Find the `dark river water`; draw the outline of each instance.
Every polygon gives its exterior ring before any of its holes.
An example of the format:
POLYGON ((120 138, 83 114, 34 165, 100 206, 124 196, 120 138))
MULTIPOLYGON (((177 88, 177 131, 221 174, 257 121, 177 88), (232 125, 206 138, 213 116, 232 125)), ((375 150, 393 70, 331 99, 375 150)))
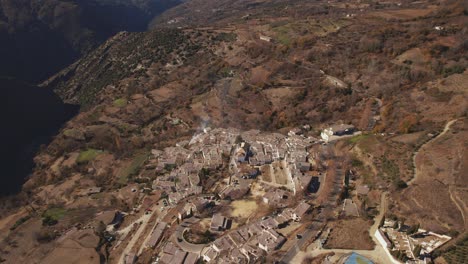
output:
POLYGON ((79 107, 77 106, 65 104, 52 91, 41 88, 10 79, 4 79, 0 78, 0 91, 1 91, 0 116, 0 197, 17 193, 21 190, 21 186, 30 174, 34 166, 33 159, 41 144, 48 144, 64 124, 68 120, 78 113, 79 107))

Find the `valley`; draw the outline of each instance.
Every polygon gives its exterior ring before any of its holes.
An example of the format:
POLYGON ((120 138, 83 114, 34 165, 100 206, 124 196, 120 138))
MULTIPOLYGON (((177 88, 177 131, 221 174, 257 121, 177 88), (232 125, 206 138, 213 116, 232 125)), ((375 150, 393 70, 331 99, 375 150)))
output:
POLYGON ((40 83, 38 88, 54 91, 63 102, 80 106, 80 112, 63 124, 51 141, 36 153, 34 169, 19 194, 0 204, 0 259, 5 263, 59 263, 60 258, 72 263, 428 263, 463 263, 466 258, 466 168, 467 76, 466 5, 460 1, 395 1, 379 2, 345 1, 239 1, 191 0, 178 4, 151 21, 151 30, 144 32, 118 32, 96 48, 40 83), (79 253, 70 255, 70 247, 79 253))
POLYGON ((2 146, 1 155, 3 171, 1 178, 0 197, 18 193, 34 165, 33 159, 39 149, 48 144, 59 131, 62 124, 71 119, 78 111, 78 107, 73 105, 65 104, 52 92, 14 80, 8 79, 0 79, 0 85, 6 95, 7 100, 2 107, 2 118, 3 122, 1 134, 2 142, 2 146))

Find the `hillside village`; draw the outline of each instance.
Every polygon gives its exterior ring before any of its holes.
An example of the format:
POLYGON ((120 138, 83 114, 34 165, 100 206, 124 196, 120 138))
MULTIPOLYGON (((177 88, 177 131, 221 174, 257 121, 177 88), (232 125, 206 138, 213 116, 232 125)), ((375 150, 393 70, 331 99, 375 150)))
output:
POLYGON ((64 102, 80 105, 80 112, 66 124, 47 146, 42 146, 34 159, 35 166, 21 192, 0 202, 0 263, 146 264, 151 263, 346 263, 466 263, 468 215, 466 182, 467 110, 466 5, 460 1, 388 1, 384 2, 283 0, 189 0, 154 19, 154 29, 144 32, 120 32, 96 49, 42 83, 40 88, 54 90, 64 102))
MULTIPOLYGON (((62 231, 56 241, 61 243, 78 236, 82 238, 90 226, 95 230, 105 225, 100 234, 108 245, 109 260, 114 263, 200 263, 254 263, 263 259, 269 262, 276 258, 281 264, 307 257, 297 250, 322 251, 333 229, 333 222, 341 218, 358 219, 367 213, 356 204, 371 193, 367 185, 357 185, 354 191, 345 194, 348 185, 356 185, 353 173, 343 173, 342 167, 346 167, 345 159, 337 158, 333 153, 336 143, 327 139, 319 139, 309 135, 309 125, 291 130, 287 135, 263 132, 256 130, 242 131, 235 129, 200 129, 191 139, 179 142, 175 146, 152 150, 141 173, 134 179, 141 185, 133 185, 128 191, 133 194, 135 204, 127 211, 97 212, 98 219, 85 226, 62 231), (336 163, 330 166, 331 158, 336 163)), ((382 204, 372 226, 368 225, 367 236, 374 236, 374 247, 379 248, 361 254, 377 261, 425 263, 425 257, 438 247, 447 242, 451 238, 419 229, 409 237, 398 222, 384 217, 382 204), (372 228, 377 225, 381 226, 372 233, 372 228)), ((102 188, 90 187, 80 191, 79 196, 90 197, 100 195, 102 188)), ((335 140, 348 140, 348 133, 334 134, 335 140)), ((342 256, 352 256, 353 250, 342 252, 342 256)), ((380 191, 382 199, 381 203, 386 201, 385 193, 380 191)), ((327 133, 328 128, 321 133, 327 133)))
MULTIPOLYGON (((308 149, 313 144, 317 144, 318 139, 297 135, 291 132, 289 137, 278 134, 266 134, 259 131, 240 132, 236 130, 216 129, 205 129, 189 141, 178 143, 176 147, 169 147, 162 151, 154 150, 147 166, 154 167, 155 173, 161 174, 152 184, 154 191, 163 193, 163 197, 168 197, 159 203, 161 212, 165 219, 170 219, 169 223, 159 223, 153 232, 149 244, 150 248, 160 248, 162 253, 155 257, 162 263, 191 263, 183 260, 201 258, 207 262, 231 263, 235 261, 245 263, 253 262, 281 248, 286 241, 286 237, 276 231, 281 226, 287 226, 291 222, 299 222, 306 213, 310 213, 312 206, 305 200, 300 201, 300 193, 308 192, 313 176, 312 166, 316 161, 309 156, 308 149), (191 227, 204 220, 200 217, 213 208, 219 211, 209 218, 210 224, 205 231, 217 238, 209 244, 194 244, 186 241, 186 232, 190 232, 191 227), (267 206, 274 214, 265 214, 260 217, 249 211, 251 218, 241 226, 244 217, 234 216, 226 209, 230 206, 228 201, 252 201, 255 207, 267 206), (225 175, 207 189, 207 185, 200 186, 204 173, 219 170, 225 175), (183 228, 177 227, 175 234, 169 235, 168 241, 162 241, 163 233, 159 227, 180 224, 183 228), (256 192, 269 193, 263 196, 256 192)), ((135 252, 129 252, 130 258, 134 257, 135 252)))

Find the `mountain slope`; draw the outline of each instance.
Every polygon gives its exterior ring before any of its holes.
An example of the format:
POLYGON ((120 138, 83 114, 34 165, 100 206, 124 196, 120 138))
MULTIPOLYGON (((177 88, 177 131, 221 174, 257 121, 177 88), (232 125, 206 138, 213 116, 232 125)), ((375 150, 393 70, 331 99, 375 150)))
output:
POLYGON ((1 147, 0 156, 2 163, 3 172, 0 179, 2 183, 0 190, 0 196, 11 195, 15 194, 21 190, 21 186, 31 171, 34 164, 33 159, 39 149, 40 145, 47 145, 58 132, 64 122, 68 121, 71 118, 79 111, 77 106, 64 104, 57 96, 49 91, 25 84, 17 81, 0 78, 0 85, 2 88, 2 96, 7 99, 1 108, 2 126, 5 128, 0 131, 2 148, 1 147))
MULTIPOLYGON (((273 132, 272 138, 295 131, 286 145, 306 149, 310 165, 321 174, 318 197, 298 191, 300 200, 307 199, 314 205, 313 213, 302 220, 314 224, 316 213, 329 212, 322 218, 333 231, 333 222, 343 214, 342 200, 357 191, 347 185, 347 174, 355 186, 367 185, 367 196, 354 198, 353 213, 339 220, 345 222, 356 217, 367 224, 376 211, 380 195, 388 192, 388 212, 406 218, 407 224, 445 233, 462 230, 465 225, 458 212, 466 195, 465 180, 466 155, 463 151, 467 108, 466 11, 462 5, 449 1, 438 6, 427 2, 387 2, 383 5, 358 2, 339 2, 283 1, 285 13, 276 13, 270 8, 281 1, 246 1, 234 1, 230 10, 226 1, 206 1, 207 7, 224 5, 224 15, 214 18, 211 25, 209 14, 197 15, 197 10, 186 9, 184 15, 198 18, 195 26, 167 29, 160 24, 153 30, 142 33, 122 32, 41 84, 42 88, 54 90, 64 101, 82 105, 80 113, 66 124, 53 141, 35 157, 37 166, 17 201, 25 206, 20 209, 4 206, 6 219, 0 229, 9 239, 0 241, 6 263, 34 258, 40 260, 55 258, 66 250, 62 243, 82 237, 93 237, 85 249, 94 249, 111 263, 116 263, 135 248, 125 241, 145 241, 137 236, 146 233, 146 223, 176 221, 179 210, 187 200, 182 199, 176 206, 161 210, 160 198, 173 196, 159 190, 159 185, 176 188, 188 184, 177 180, 192 180, 179 175, 177 166, 186 159, 194 165, 198 159, 221 160, 229 171, 231 160, 218 145, 232 131, 260 130, 273 132), (442 130, 448 120, 459 120, 432 148, 421 150, 432 162, 416 157, 418 169, 424 164, 425 177, 406 187, 413 175, 412 156, 425 142, 442 130), (328 144, 315 140, 323 129, 339 123, 354 125, 363 134, 328 144), (111 242, 105 247, 98 247, 98 235, 108 241, 101 222, 110 223, 116 210, 130 212, 116 235, 126 242, 111 242), (306 2, 329 10, 315 14, 301 11, 309 9, 297 4, 306 2), (220 137, 198 136, 207 127, 224 129, 220 137), (192 155, 187 155, 187 147, 193 139, 200 139, 200 148, 192 155), (300 142, 307 139, 315 142, 310 149, 300 142), (425 209, 433 204, 429 218, 425 209), (36 211, 29 213, 27 205, 32 206, 36 211), (67 231, 77 226, 77 233, 67 231), (57 220, 47 218, 50 212, 57 220), (243 6, 255 2, 263 4, 243 6)), ((220 194, 231 180, 232 172, 205 168, 194 171, 200 180, 196 185, 208 193, 220 194)), ((245 138, 232 138, 241 146, 234 159, 244 159, 252 146, 257 155, 270 151, 268 145, 262 147, 257 139, 250 144, 239 144, 257 131, 248 131, 245 138)), ((268 189, 260 182, 272 177, 267 171, 252 181, 252 194, 263 196, 268 189)), ((163 250, 157 247, 144 249, 137 259, 142 263, 151 263, 163 250)), ((234 211, 221 204, 232 204, 229 196, 200 218, 210 218, 219 208, 234 211)), ((308 241, 293 235, 283 247, 297 248, 290 241, 308 241)), ((172 237, 175 228, 168 228, 164 239, 172 237)), ((269 256, 278 259, 286 251, 280 250, 269 256)), ((298 235, 303 236, 305 229, 297 229, 298 235)), ((359 229, 360 236, 370 236, 359 229)))
POLYGON ((147 24, 154 16, 171 7, 178 4, 179 0, 148 0, 138 1, 98 0, 76 0, 72 1, 66 0, 1 0, 0 5, 0 55, 2 59, 0 63, 0 76, 8 76, 34 82, 39 81, 71 63, 81 55, 86 53, 109 37, 120 31, 143 31, 147 29, 147 24))

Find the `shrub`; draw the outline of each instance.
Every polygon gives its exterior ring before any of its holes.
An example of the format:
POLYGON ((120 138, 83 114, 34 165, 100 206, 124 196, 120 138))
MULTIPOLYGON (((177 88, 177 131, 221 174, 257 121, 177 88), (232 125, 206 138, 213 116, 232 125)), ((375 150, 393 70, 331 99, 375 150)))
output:
POLYGON ((354 167, 361 167, 363 166, 363 162, 360 160, 356 158, 353 158, 351 161, 351 165, 354 167))
POLYGON ((13 231, 14 230, 21 225, 31 218, 29 215, 24 217, 23 217, 16 221, 15 224, 9 229, 13 231))
POLYGON ((87 149, 87 150, 80 152, 80 153, 76 161, 80 164, 82 163, 86 163, 95 159, 98 155, 102 153, 102 151, 94 149, 87 149))
POLYGON ((407 187, 408 187, 407 183, 404 181, 400 179, 401 180, 396 181, 395 186, 396 184, 397 189, 403 189, 407 187))
POLYGON ((41 230, 35 234, 35 239, 36 237, 37 242, 42 243, 47 243, 55 239, 55 234, 52 232, 48 230, 41 230))
POLYGON ((113 102, 113 104, 116 108, 117 107, 122 108, 126 106, 127 105, 127 101, 125 99, 121 98, 117 99, 113 102))
POLYGON ((63 208, 51 208, 46 211, 43 214, 42 224, 45 226, 51 226, 57 224, 59 220, 63 218, 65 216, 66 212, 67 211, 63 208))
POLYGON ((122 171, 118 176, 119 178, 118 182, 121 184, 126 184, 128 180, 128 178, 135 175, 139 172, 141 168, 148 158, 148 153, 144 153, 139 155, 134 158, 129 166, 123 170, 122 171))
POLYGON ((59 221, 55 219, 50 216, 46 216, 44 217, 43 217, 42 221, 42 225, 45 226, 52 226, 57 224, 58 222, 59 221))

